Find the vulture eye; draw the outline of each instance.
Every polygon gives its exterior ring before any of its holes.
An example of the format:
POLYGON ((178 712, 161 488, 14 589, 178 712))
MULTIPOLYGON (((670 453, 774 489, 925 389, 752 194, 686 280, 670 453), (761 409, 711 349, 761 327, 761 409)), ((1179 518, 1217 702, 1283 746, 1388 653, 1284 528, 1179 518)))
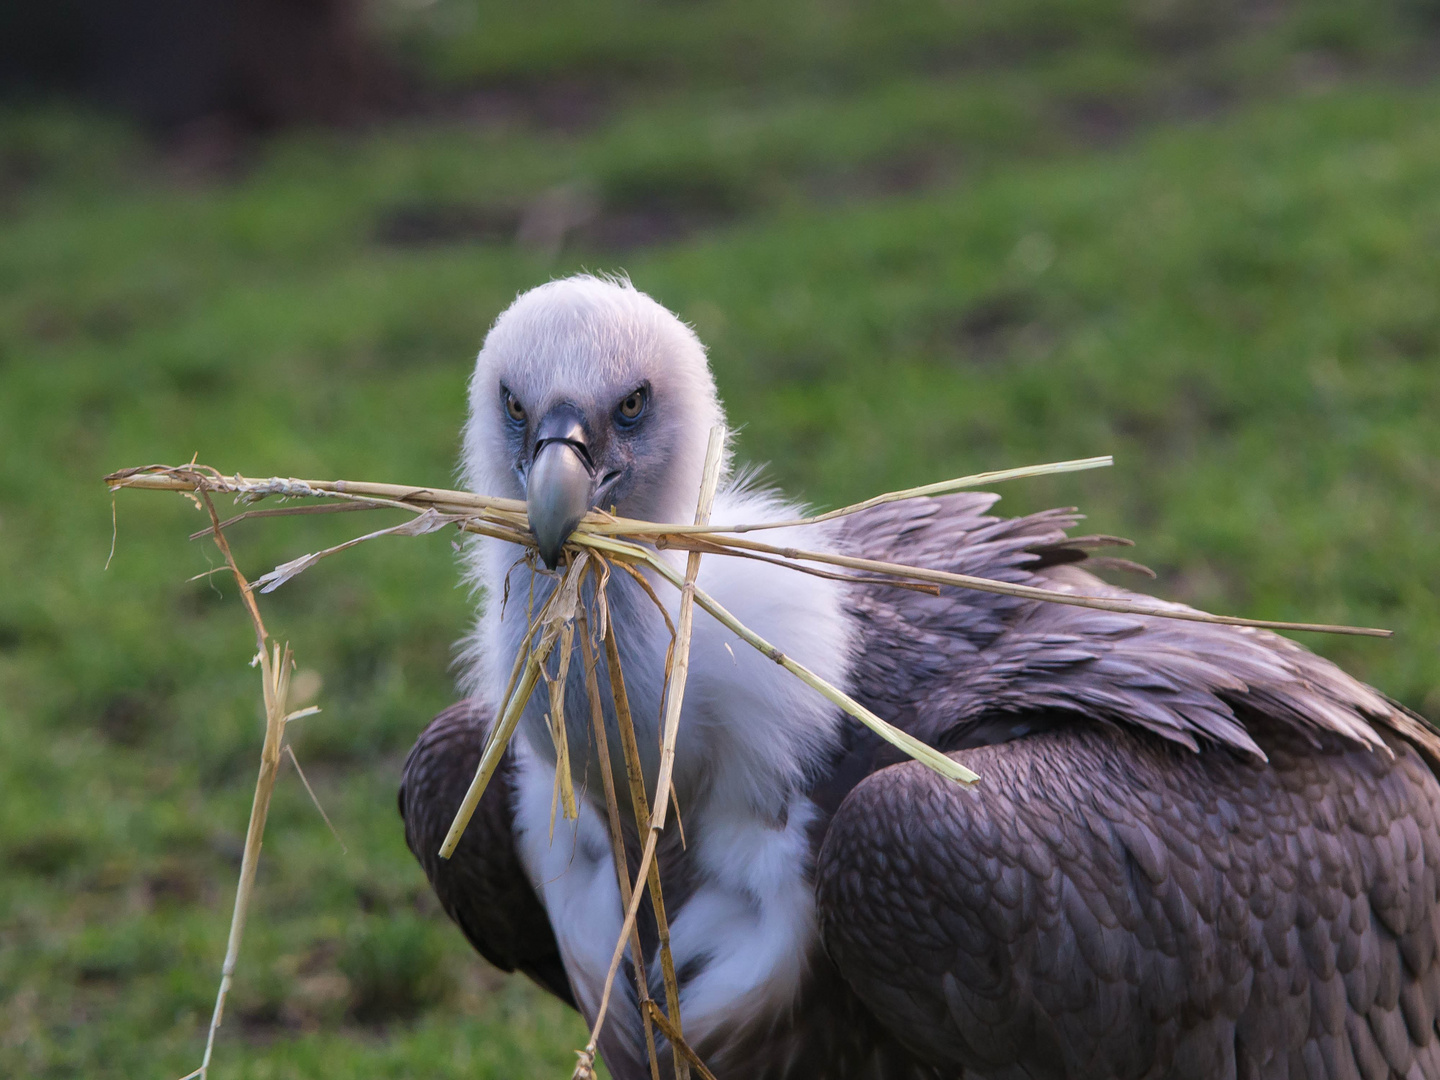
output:
POLYGON ((648 389, 642 385, 621 401, 617 408, 617 417, 622 424, 632 424, 644 413, 648 400, 648 389))
POLYGON ((523 424, 526 420, 527 415, 524 408, 516 397, 506 388, 504 395, 506 411, 510 419, 518 424, 523 424))

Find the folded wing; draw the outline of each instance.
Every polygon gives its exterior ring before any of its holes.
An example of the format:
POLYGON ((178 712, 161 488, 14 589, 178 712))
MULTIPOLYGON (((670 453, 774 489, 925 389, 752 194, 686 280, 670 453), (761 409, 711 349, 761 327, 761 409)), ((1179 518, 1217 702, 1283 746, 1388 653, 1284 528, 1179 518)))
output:
POLYGON ((474 774, 491 722, 490 712, 474 700, 463 700, 436 716, 417 741, 407 759, 398 799, 408 845, 422 866, 443 908, 477 950, 501 971, 521 971, 573 1007, 573 996, 546 912, 529 883, 514 846, 512 800, 513 755, 507 752, 451 859, 441 860, 437 853, 474 774))

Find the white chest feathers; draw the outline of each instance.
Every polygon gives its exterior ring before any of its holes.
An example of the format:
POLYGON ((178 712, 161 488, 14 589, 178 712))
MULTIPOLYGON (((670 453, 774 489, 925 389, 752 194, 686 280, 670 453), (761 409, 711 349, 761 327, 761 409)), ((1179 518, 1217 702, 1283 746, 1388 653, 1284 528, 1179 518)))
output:
MULTIPOLYGON (((784 1007, 795 998, 817 941, 809 831, 818 812, 805 793, 838 744, 840 715, 833 705, 697 608, 673 779, 689 847, 682 854, 693 888, 682 906, 668 911, 676 969, 686 973, 681 996, 683 1027, 693 1041, 741 1028, 784 1007)), ((519 763, 515 815, 519 852, 551 922, 581 1012, 594 1017, 623 918, 598 781, 575 785, 588 793, 576 822, 557 820, 550 840, 554 753, 538 694, 515 742, 519 763)), ((847 687, 853 637, 841 584, 761 562, 708 554, 702 561, 698 584, 746 626, 832 683, 847 687)), ((654 604, 635 590, 639 598, 613 599, 610 607, 649 787, 653 787, 668 631, 654 604)), ((475 566, 492 599, 475 643, 475 691, 493 699, 503 688, 524 630, 523 603, 502 621, 495 601, 515 556, 496 544, 475 566)), ((800 512, 763 495, 730 491, 718 498, 713 520, 728 523, 791 520, 800 512)), ((573 761, 591 745, 588 706, 575 662, 565 710, 573 761)), ((823 530, 776 529, 765 537, 779 544, 825 546, 823 530)), ((605 1022, 625 1026, 639 1047, 638 1016, 629 1008, 605 1022)), ((656 588, 675 620, 679 597, 662 582, 656 588)), ((658 957, 647 957, 654 985, 659 985, 658 957)), ((618 985, 615 1000, 629 1000, 633 989, 618 985)), ((525 595, 531 583, 518 581, 510 596, 525 595)), ((629 585, 617 571, 610 586, 629 585)))
MULTIPOLYGON (((687 1037, 694 1045, 718 1033, 739 1031, 774 1014, 796 998, 818 939, 811 874, 809 829, 818 811, 806 796, 793 794, 781 822, 752 813, 712 814, 688 823, 686 859, 694 859, 698 884, 681 908, 669 911, 672 953, 677 970, 689 974, 681 986, 681 1015, 687 1037)), ((515 814, 518 850, 529 877, 546 908, 582 1014, 592 1022, 624 918, 603 812, 585 802, 576 821, 556 820, 553 842, 548 835, 554 770, 524 748, 519 753, 515 814)), ((609 1024, 617 1024, 635 1050, 641 1046, 637 1014, 617 1004, 634 999, 622 976, 613 991, 609 1024)), ((661 986, 659 956, 647 956, 651 987, 661 986)))

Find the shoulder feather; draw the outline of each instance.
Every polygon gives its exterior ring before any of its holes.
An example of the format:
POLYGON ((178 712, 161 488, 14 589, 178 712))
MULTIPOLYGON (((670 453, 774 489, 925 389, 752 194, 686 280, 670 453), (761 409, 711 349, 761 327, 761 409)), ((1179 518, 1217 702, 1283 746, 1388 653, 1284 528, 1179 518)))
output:
MULTIPOLYGON (((1424 722, 1297 643, 1269 631, 1108 612, 945 587, 938 597, 882 586, 855 586, 849 604, 863 631, 854 680, 858 697, 935 745, 956 745, 968 726, 1004 714, 1060 711, 1153 732, 1193 750, 1205 742, 1264 758, 1241 717, 1246 710, 1275 719, 1313 737, 1328 732, 1384 752, 1376 723, 1401 733, 1440 762, 1440 740, 1424 722)), ((1111 538, 1067 537, 1080 515, 1065 508, 1007 520, 989 514, 995 495, 968 493, 880 507, 845 520, 837 531, 840 549, 856 554, 1086 595, 1157 600, 1109 584, 1083 569, 1090 548, 1111 538)))

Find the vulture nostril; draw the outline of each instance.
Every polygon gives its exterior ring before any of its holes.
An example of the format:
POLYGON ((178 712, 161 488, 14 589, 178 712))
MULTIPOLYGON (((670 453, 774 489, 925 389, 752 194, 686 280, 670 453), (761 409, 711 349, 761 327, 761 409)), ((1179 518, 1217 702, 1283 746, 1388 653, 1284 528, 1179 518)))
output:
POLYGON ((594 507, 608 512, 615 509, 611 497, 614 485, 621 478, 623 470, 615 469, 607 472, 596 485, 592 503, 594 507))

